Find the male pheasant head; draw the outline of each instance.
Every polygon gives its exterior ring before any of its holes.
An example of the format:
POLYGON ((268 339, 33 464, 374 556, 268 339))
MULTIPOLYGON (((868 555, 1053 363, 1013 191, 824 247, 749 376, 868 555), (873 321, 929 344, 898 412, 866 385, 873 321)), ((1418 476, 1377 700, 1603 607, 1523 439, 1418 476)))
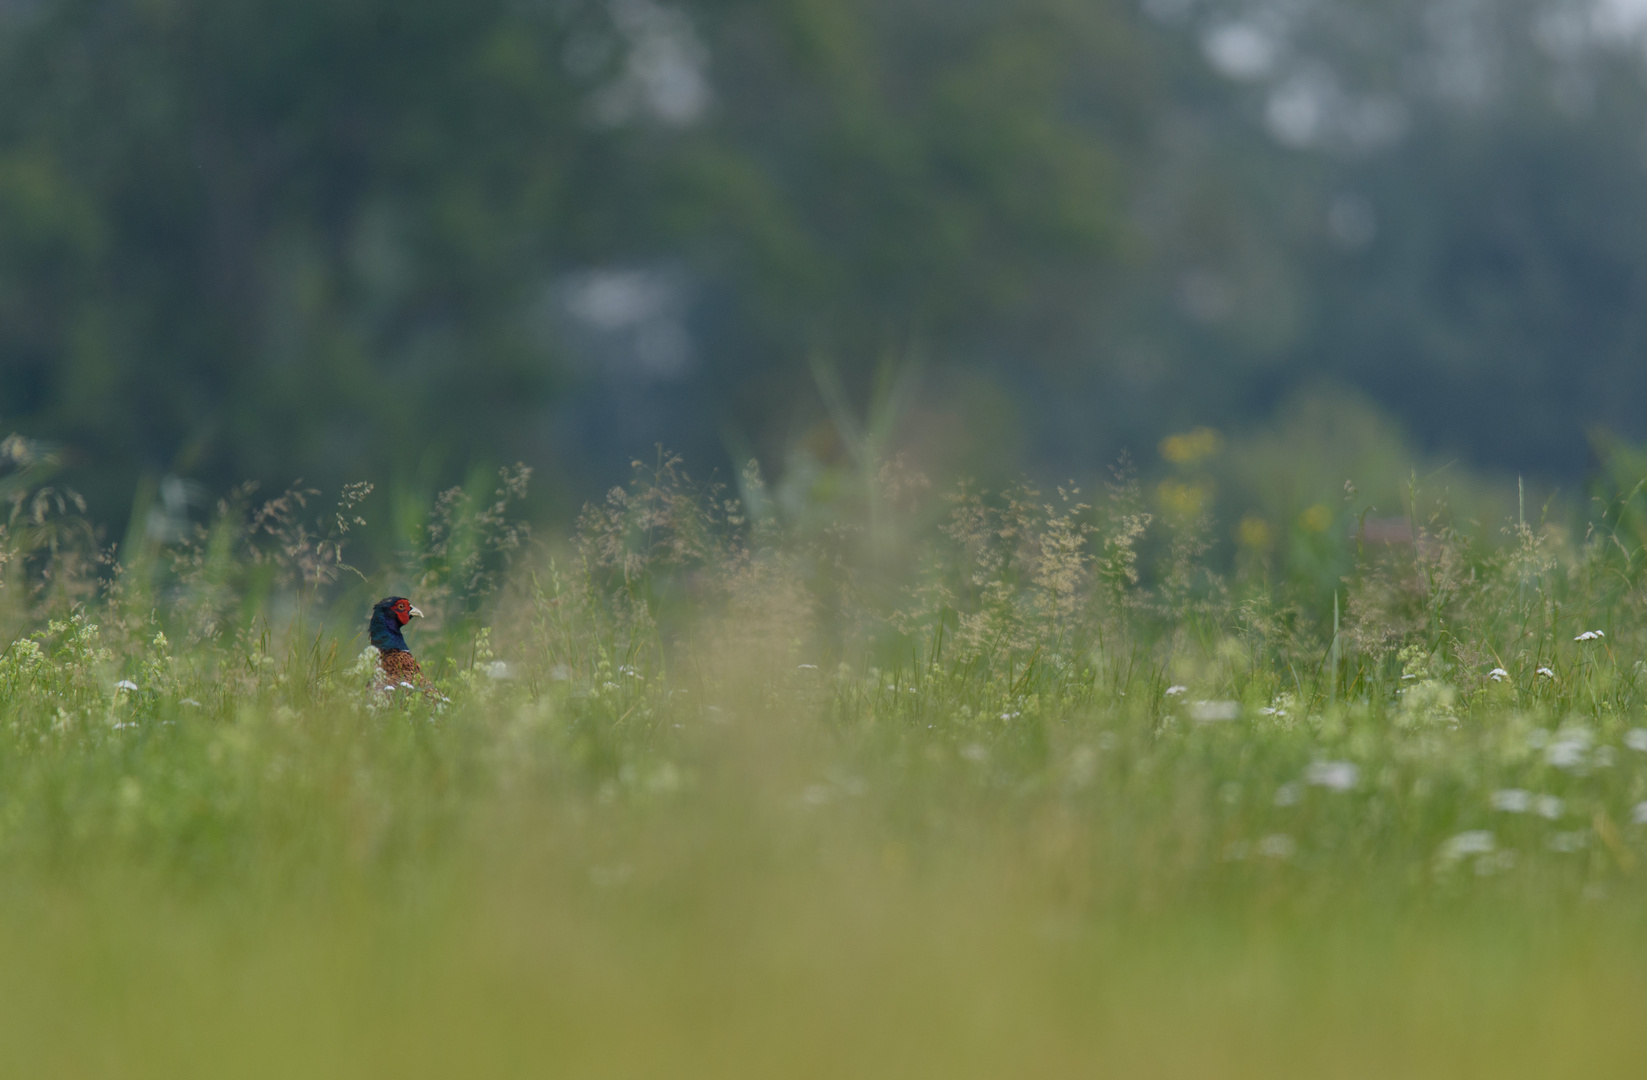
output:
POLYGON ((412 618, 419 617, 423 614, 404 597, 387 597, 374 606, 369 626, 370 642, 381 651, 408 650, 402 631, 412 618))

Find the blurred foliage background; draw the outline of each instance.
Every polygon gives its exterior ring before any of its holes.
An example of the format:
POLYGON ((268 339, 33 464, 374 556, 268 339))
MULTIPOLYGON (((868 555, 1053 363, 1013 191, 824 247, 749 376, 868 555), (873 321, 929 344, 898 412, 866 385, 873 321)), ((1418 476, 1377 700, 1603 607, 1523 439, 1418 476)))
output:
POLYGON ((57 446, 65 475, 117 538, 134 505, 187 515, 239 482, 375 483, 397 501, 390 521, 418 520, 434 489, 516 459, 536 468, 538 513, 565 517, 662 443, 729 477, 752 455, 773 475, 827 476, 871 430, 934 476, 1098 475, 1124 451, 1161 482, 1161 511, 1218 495, 1238 529, 1222 542, 1262 550, 1283 529, 1321 532, 1344 508, 1345 463, 1365 465, 1388 490, 1376 512, 1401 515, 1401 480, 1438 463, 1572 489, 1591 469, 1597 440, 1647 436, 1647 56, 1637 4, 1623 0, 144 0, 9 0, 0 7, 0 425, 57 446), (1161 440, 1211 430, 1205 453, 1161 440))

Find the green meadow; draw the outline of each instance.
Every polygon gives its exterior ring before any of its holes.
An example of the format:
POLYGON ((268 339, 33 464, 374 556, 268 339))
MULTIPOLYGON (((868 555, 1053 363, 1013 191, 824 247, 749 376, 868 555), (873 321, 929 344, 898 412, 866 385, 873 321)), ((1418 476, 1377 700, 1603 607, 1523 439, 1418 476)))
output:
POLYGON ((661 453, 562 536, 532 536, 513 519, 525 472, 440 496, 397 563, 363 574, 349 560, 371 493, 239 493, 184 530, 145 526, 105 548, 24 443, 8 443, 0 693, 0 1074, 22 1077, 1530 1077, 1634 1075, 1647 1045, 1647 592, 1642 591, 1644 502, 1621 452, 1585 514, 1563 516, 1510 496, 1502 522, 1465 523, 1413 478, 1401 518, 1346 501, 1220 524, 1193 468, 1204 456, 1190 437, 1166 448, 1177 478, 1146 486, 1125 470, 1088 488, 940 489, 895 461, 873 461, 808 503, 748 472, 725 486, 693 479, 661 453), (430 615, 407 634, 442 701, 373 692, 364 616, 375 599, 408 594, 430 615))

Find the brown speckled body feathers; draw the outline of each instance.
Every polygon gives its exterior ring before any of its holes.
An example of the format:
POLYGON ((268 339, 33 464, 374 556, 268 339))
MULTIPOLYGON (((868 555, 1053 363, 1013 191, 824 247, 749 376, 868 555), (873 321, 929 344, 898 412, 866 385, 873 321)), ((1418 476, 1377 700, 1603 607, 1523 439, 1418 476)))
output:
POLYGON ((446 700, 423 675, 416 659, 409 651, 391 649, 380 652, 380 670, 376 682, 378 691, 391 694, 413 691, 420 693, 429 702, 439 704, 446 700))
POLYGON ((404 683, 421 690, 427 690, 429 686, 414 656, 407 650, 383 650, 380 655, 380 666, 385 687, 394 687, 404 683))

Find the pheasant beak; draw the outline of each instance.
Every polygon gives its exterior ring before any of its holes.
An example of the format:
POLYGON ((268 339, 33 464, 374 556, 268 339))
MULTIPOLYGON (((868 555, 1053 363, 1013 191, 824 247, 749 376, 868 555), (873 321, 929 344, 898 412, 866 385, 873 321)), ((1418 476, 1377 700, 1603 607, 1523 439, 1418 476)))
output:
POLYGON ((416 606, 409 607, 408 618, 422 617, 424 615, 416 606))

